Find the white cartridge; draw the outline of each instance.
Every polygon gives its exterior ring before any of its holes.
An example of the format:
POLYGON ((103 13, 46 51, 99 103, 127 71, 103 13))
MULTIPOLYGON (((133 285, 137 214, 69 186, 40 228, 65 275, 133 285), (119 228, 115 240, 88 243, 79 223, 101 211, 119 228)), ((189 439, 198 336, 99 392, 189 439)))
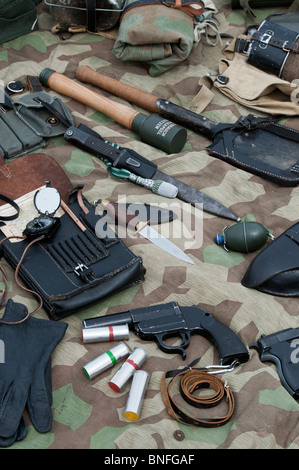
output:
POLYGON ((127 420, 134 421, 138 420, 140 416, 140 413, 143 402, 144 397, 150 377, 150 374, 143 370, 139 370, 134 374, 132 383, 125 409, 124 416, 127 420))
POLYGON ((93 360, 84 366, 83 367, 83 372, 89 380, 90 379, 103 372, 114 365, 119 361, 130 354, 130 351, 128 347, 124 342, 120 342, 120 343, 104 353, 97 357, 93 360))
POLYGON ((129 340, 129 328, 127 324, 123 325, 119 325, 102 327, 86 328, 82 328, 82 339, 83 343, 89 343, 110 341, 129 340))
POLYGON ((109 385, 113 390, 117 392, 121 392, 123 388, 134 374, 138 371, 144 362, 148 357, 147 353, 143 349, 136 347, 133 351, 131 355, 129 356, 121 367, 113 377, 109 383, 109 385))

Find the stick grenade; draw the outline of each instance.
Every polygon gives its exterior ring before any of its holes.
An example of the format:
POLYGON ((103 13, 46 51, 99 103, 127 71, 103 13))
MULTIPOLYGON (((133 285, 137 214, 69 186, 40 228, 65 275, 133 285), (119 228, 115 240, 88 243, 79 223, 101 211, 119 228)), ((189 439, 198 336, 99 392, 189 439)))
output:
POLYGON ((88 66, 78 66, 76 73, 76 78, 82 82, 89 83, 98 87, 139 106, 153 113, 156 113, 163 117, 194 131, 202 133, 208 137, 213 138, 213 133, 214 123, 205 117, 166 100, 164 100, 152 94, 139 89, 118 80, 111 78, 93 70, 88 66))
POLYGON ((163 119, 157 114, 152 114, 148 116, 138 112, 129 107, 111 100, 80 84, 62 74, 58 73, 53 70, 47 68, 42 70, 39 77, 42 85, 46 86, 57 92, 75 99, 105 114, 124 126, 132 130, 140 135, 142 141, 167 153, 177 153, 181 151, 187 139, 187 130, 165 119, 163 119))

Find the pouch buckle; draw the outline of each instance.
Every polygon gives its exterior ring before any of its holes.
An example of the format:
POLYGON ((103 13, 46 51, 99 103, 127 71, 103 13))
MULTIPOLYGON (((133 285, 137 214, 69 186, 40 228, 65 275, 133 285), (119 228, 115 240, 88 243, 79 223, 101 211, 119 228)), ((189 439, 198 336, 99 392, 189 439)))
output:
POLYGON ((263 49, 266 49, 271 39, 274 34, 273 31, 269 31, 264 33, 263 34, 261 37, 259 47, 263 49))
POLYGON ((78 263, 78 265, 74 268, 74 272, 84 281, 87 282, 90 280, 94 279, 93 276, 94 273, 93 273, 92 269, 87 267, 87 266, 82 263, 78 263))

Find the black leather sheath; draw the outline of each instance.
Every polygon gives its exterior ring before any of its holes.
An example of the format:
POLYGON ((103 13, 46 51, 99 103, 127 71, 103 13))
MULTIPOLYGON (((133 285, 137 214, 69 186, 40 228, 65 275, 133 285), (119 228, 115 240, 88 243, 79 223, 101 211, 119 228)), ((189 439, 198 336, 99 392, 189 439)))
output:
POLYGON ((250 288, 254 288, 265 293, 285 297, 295 297, 299 296, 299 223, 296 223, 287 230, 275 240, 268 245, 262 252, 257 255, 248 268, 242 280, 242 285, 250 288))

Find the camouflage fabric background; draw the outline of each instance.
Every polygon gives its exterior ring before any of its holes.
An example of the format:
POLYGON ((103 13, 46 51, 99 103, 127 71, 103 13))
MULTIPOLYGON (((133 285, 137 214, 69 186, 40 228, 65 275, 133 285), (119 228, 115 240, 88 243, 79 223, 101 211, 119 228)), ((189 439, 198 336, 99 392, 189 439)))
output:
MULTIPOLYGON (((90 381, 82 374, 82 366, 111 347, 109 343, 81 344, 82 319, 175 300, 182 306, 197 305, 205 309, 239 335, 248 346, 264 334, 270 334, 282 329, 298 327, 298 300, 268 295, 243 287, 240 282, 255 254, 228 253, 214 243, 214 236, 232 222, 206 213, 202 214, 202 233, 195 236, 200 242, 192 246, 182 217, 161 228, 194 260, 195 265, 188 265, 163 252, 144 239, 128 237, 126 243, 136 254, 141 255, 147 271, 145 280, 142 284, 110 297, 66 318, 69 329, 53 355, 52 371, 53 385, 53 424, 51 432, 42 435, 35 431, 27 414, 28 434, 24 440, 13 445, 11 449, 184 449, 194 451, 201 449, 299 449, 299 405, 283 387, 274 364, 261 362, 256 351, 251 349, 249 361, 224 376, 235 395, 236 407, 232 419, 224 426, 212 429, 180 425, 168 415, 160 394, 160 379, 165 371, 181 367, 201 356, 200 366, 218 364, 218 352, 208 340, 198 335, 193 335, 185 363, 180 356, 163 353, 154 342, 144 342, 131 332, 127 343, 131 349, 137 346, 144 348, 150 356, 143 366, 151 375, 140 418, 137 422, 126 422, 123 413, 129 390, 129 385, 118 395, 107 384, 120 365, 117 365, 90 381), (177 440, 173 434, 178 429, 184 432, 184 440, 177 440)), ((122 80, 186 107, 198 92, 198 83, 203 74, 216 72, 224 43, 212 48, 203 37, 185 61, 158 77, 149 77, 146 65, 139 63, 128 64, 116 58, 112 52, 114 41, 103 36, 85 33, 60 35, 51 33, 53 22, 46 5, 39 4, 39 30, 3 44, 0 49, 0 77, 5 83, 19 79, 26 83, 27 75, 38 75, 45 68, 51 68, 73 79, 78 66, 84 64, 109 76, 122 80)), ((168 155, 141 142, 138 136, 99 112, 67 97, 62 97, 72 114, 76 125, 83 123, 97 131, 107 140, 131 147, 158 164, 159 169, 212 196, 241 217, 262 223, 277 237, 298 220, 299 188, 280 187, 210 156, 205 149, 210 140, 189 130, 188 139, 180 154, 168 155)), ((42 151, 56 159, 73 184, 84 183, 84 195, 91 201, 106 197, 116 201, 120 196, 130 202, 176 204, 186 216, 189 208, 175 200, 160 198, 144 188, 117 179, 108 174, 104 163, 91 155, 65 143, 61 136, 50 140, 42 151)), ((218 122, 235 122, 239 116, 249 114, 249 110, 230 100, 215 89, 213 98, 203 114, 218 122)), ((218 16, 222 29, 234 37, 245 31, 246 15, 240 10, 232 11, 228 0, 217 0, 218 16)), ((36 300, 15 285, 12 268, 3 261, 9 280, 9 297, 33 307, 36 300)), ((256 10, 258 22, 279 8, 256 10)), ((287 125, 299 129, 299 118, 286 120, 287 125)), ((209 410, 215 415, 226 411, 224 407, 209 410)), ((129 106, 135 106, 118 98, 110 97, 129 106)), ((36 316, 48 318, 42 310, 36 316)), ((192 410, 193 414, 202 415, 201 410, 192 410)), ((91 87, 105 96, 109 94, 91 87)))
MULTIPOLYGON (((149 64, 148 72, 152 77, 156 77, 178 64, 188 57, 192 49, 194 40, 193 23, 193 19, 187 14, 182 15, 182 11, 171 8, 165 11, 165 5, 146 5, 126 11, 122 16, 117 38, 114 45, 113 52, 116 57, 124 61, 141 61, 149 64), (148 27, 144 28, 144 18, 148 27)), ((127 2, 128 7, 135 2, 127 2)))

